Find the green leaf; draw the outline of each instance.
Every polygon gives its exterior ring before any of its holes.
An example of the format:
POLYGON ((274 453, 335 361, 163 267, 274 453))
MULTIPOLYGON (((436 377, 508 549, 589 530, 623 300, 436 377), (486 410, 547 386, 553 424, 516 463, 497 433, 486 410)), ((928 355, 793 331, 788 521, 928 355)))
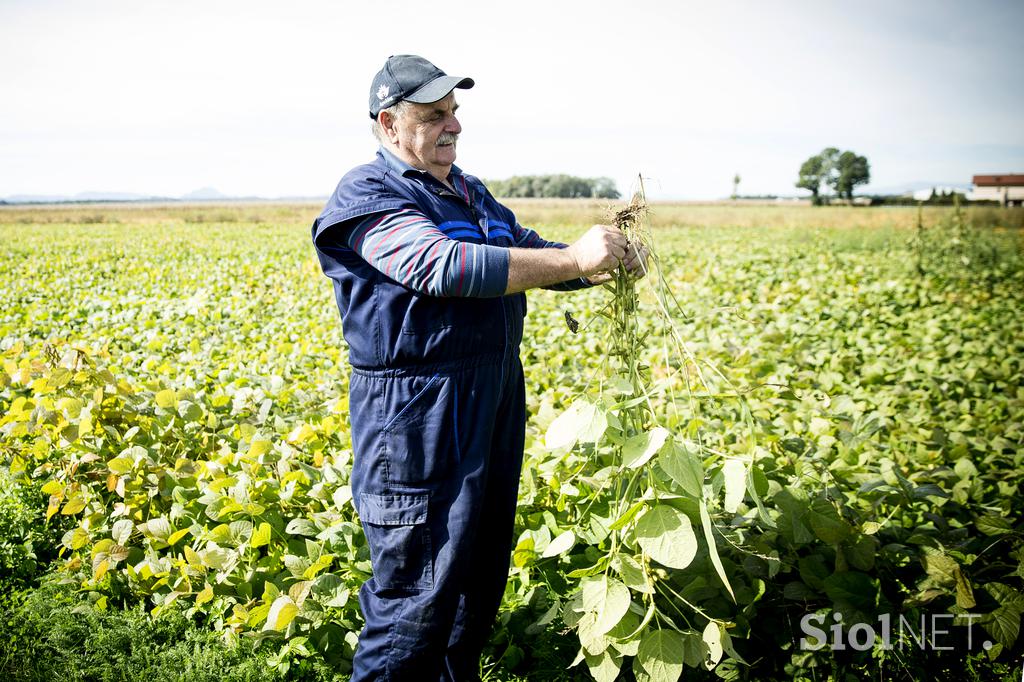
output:
POLYGON ((947 587, 952 587, 956 582, 957 575, 960 570, 959 565, 955 559, 944 554, 935 552, 925 554, 922 558, 926 574, 932 579, 935 584, 947 587))
POLYGON ((319 531, 313 522, 305 518, 295 518, 290 521, 285 528, 285 532, 292 535, 308 536, 315 537, 319 531))
POLYGON ((682 512, 670 506, 662 504, 656 506, 643 516, 637 524, 634 531, 638 544, 655 560, 668 567, 682 569, 688 567, 696 555, 698 544, 690 519, 682 512))
POLYGON ((617 624, 628 610, 631 602, 629 589, 618 580, 603 575, 598 577, 588 578, 582 581, 583 603, 584 610, 595 614, 594 628, 597 634, 605 634, 617 624))
POLYGON ((722 633, 721 628, 717 622, 709 620, 702 634, 702 639, 707 647, 707 656, 704 662, 706 668, 709 670, 713 669, 720 661, 724 652, 722 644, 722 633))
POLYGON ((854 529, 839 514, 838 510, 827 500, 823 498, 816 498, 811 503, 807 517, 813 532, 822 542, 831 545, 837 545, 849 537, 854 529))
POLYGON ((556 418, 549 427, 545 435, 545 445, 547 449, 557 451, 569 451, 577 442, 584 443, 598 443, 606 430, 608 425, 607 417, 604 411, 595 404, 581 399, 572 403, 568 409, 556 418))
POLYGON ((713 525, 706 504, 702 499, 699 504, 699 509, 704 536, 708 546, 710 559, 723 584, 735 604, 736 598, 730 583, 726 574, 717 549, 717 544, 713 532, 713 525))
POLYGON ((192 402, 183 400, 178 403, 177 407, 179 415, 185 422, 197 422, 203 417, 203 411, 200 406, 192 402))
POLYGON ((149 520, 146 522, 138 525, 139 530, 145 535, 152 538, 165 541, 169 538, 173 530, 168 520, 164 517, 158 517, 149 520))
POLYGON ((680 486, 685 493, 692 497, 700 499, 703 497, 703 482, 704 476, 702 464, 698 456, 683 446, 673 442, 671 448, 667 448, 659 458, 659 464, 674 482, 680 486))
POLYGON ((236 547, 249 539, 253 533, 253 525, 251 521, 243 519, 231 523, 229 527, 230 542, 236 547))
POLYGON ((177 403, 177 396, 175 391, 168 389, 157 392, 155 398, 155 402, 158 407, 167 409, 175 407, 177 403))
POLYGON ((985 589, 1000 606, 979 621, 990 635, 994 637, 999 644, 1008 649, 1013 647, 1019 634, 1021 618, 1024 613, 1024 595, 1013 588, 1001 583, 986 583, 985 589))
POLYGON ((684 638, 682 634, 672 630, 659 629, 647 632, 641 641, 637 656, 637 660, 642 668, 650 677, 651 682, 678 682, 683 672, 684 638))
POLYGON ((653 584, 649 576, 645 574, 641 565, 634 557, 624 554, 617 554, 611 563, 613 567, 619 575, 625 585, 631 589, 646 594, 654 594, 654 589, 653 584))
POLYGON ((595 682, 615 682, 620 670, 622 662, 622 657, 614 654, 608 650, 606 650, 597 655, 585 654, 585 661, 588 669, 595 682))
POLYGON ((727 459, 723 464, 722 469, 725 485, 725 492, 724 509, 730 513, 735 513, 743 500, 746 488, 746 465, 744 461, 737 459, 727 459))
POLYGON ((976 520, 975 524, 979 531, 988 536, 995 536, 1013 533, 1013 527, 1008 518, 992 515, 987 515, 976 520))
POLYGON ((206 547, 198 553, 204 566, 219 570, 223 569, 227 564, 230 558, 231 554, 228 550, 220 547, 215 543, 209 542, 206 547))
POLYGON ((624 467, 632 469, 638 468, 644 465, 662 449, 670 434, 668 430, 659 426, 650 431, 629 438, 623 446, 622 451, 622 462, 624 467))
POLYGON ((560 555, 572 549, 575 544, 576 540, 575 534, 571 530, 567 530, 556 537, 551 541, 542 553, 542 558, 547 558, 560 555))
POLYGON ((117 544, 126 545, 135 527, 131 521, 126 519, 121 519, 113 523, 111 534, 112 538, 117 544))
POLYGON ((829 598, 833 600, 836 609, 842 612, 846 620, 852 622, 869 622, 877 606, 879 591, 879 584, 877 579, 866 574, 854 571, 842 573, 836 573, 826 578, 824 582, 824 589, 829 598))
POLYGON ((636 502, 620 515, 608 528, 610 530, 618 530, 623 528, 629 524, 636 516, 639 512, 647 506, 646 500, 642 499, 636 502))
POLYGON ((318 577, 314 582, 311 588, 311 594, 314 600, 326 607, 343 608, 348 604, 351 592, 337 575, 327 573, 318 577))
POLYGON ((74 515, 84 510, 86 506, 86 501, 80 494, 76 494, 68 499, 61 511, 61 515, 74 515))

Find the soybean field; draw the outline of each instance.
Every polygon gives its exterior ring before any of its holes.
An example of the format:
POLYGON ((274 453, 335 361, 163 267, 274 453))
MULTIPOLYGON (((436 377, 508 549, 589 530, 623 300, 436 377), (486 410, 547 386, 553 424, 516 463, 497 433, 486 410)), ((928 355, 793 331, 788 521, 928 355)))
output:
MULTIPOLYGON (((653 249, 650 274, 570 294, 532 290, 523 348, 530 419, 506 596, 480 671, 484 680, 933 680, 1020 680, 1024 649, 1024 500, 1024 209, 887 208, 591 203, 579 201, 509 202, 523 224, 568 243, 594 222, 613 222, 653 249)), ((356 595, 372 566, 351 498, 346 351, 331 284, 321 273, 308 234, 318 205, 238 205, 0 208, 0 677, 13 680, 346 680, 362 623, 356 595)))

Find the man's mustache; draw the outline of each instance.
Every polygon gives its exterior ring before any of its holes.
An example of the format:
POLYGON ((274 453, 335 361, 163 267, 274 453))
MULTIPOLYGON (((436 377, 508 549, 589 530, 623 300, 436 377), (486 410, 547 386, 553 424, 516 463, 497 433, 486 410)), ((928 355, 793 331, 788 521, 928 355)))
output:
POLYGON ((446 132, 441 134, 438 138, 436 144, 438 146, 449 144, 456 144, 458 139, 459 135, 455 133, 446 132))

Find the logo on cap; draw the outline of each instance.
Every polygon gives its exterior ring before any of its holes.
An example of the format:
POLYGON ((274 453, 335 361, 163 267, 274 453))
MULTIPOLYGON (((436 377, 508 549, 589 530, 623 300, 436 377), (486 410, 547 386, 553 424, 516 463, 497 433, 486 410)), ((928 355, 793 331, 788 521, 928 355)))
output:
POLYGON ((387 99, 389 94, 389 87, 386 85, 382 85, 377 89, 376 95, 381 102, 387 99))

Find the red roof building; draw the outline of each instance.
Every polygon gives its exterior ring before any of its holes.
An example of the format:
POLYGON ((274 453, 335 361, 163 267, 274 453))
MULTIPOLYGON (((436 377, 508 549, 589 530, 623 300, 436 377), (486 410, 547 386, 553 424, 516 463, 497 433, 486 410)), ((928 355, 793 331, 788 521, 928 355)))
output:
POLYGON ((974 188, 969 197, 972 200, 990 200, 999 201, 1002 206, 1024 205, 1024 174, 1005 174, 1003 175, 974 175, 972 181, 974 188))

